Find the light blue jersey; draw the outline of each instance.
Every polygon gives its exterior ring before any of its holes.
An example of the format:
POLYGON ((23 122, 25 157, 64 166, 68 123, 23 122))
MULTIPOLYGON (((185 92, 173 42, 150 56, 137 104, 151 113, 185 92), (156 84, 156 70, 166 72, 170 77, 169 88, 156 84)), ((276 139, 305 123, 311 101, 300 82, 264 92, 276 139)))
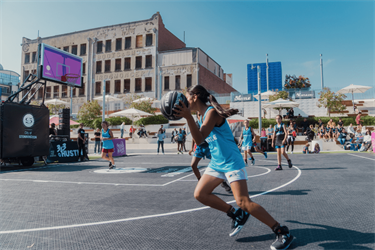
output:
MULTIPOLYGON (((211 161, 208 166, 209 167, 217 171, 224 172, 224 173, 244 168, 245 164, 241 154, 236 144, 231 130, 226 120, 219 128, 215 126, 206 139, 205 139, 209 145, 209 147, 211 154, 211 161)), ((203 117, 203 121, 200 118, 199 122, 200 126, 201 126, 207 114, 209 110, 214 108, 211 106, 207 108, 207 109, 203 117)))
POLYGON ((245 126, 243 129, 243 136, 242 147, 252 147, 253 145, 253 137, 251 127, 247 127, 249 128, 247 130, 245 126))
MULTIPOLYGON (((104 140, 103 143, 103 149, 110 149, 114 148, 114 145, 112 140, 104 140)), ((105 138, 110 138, 110 134, 109 133, 110 129, 106 129, 108 130, 105 132, 104 131, 102 128, 102 137, 105 138)))

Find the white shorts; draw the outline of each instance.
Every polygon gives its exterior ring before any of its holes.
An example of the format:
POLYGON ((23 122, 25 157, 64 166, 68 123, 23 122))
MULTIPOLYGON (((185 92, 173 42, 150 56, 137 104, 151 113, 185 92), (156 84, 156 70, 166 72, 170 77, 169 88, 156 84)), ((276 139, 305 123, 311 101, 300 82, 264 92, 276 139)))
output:
POLYGON ((229 183, 231 183, 235 181, 244 180, 248 180, 248 177, 247 172, 245 167, 241 169, 228 172, 224 173, 225 172, 220 172, 209 167, 208 166, 204 173, 205 174, 218 178, 223 179, 223 180, 227 179, 229 183))

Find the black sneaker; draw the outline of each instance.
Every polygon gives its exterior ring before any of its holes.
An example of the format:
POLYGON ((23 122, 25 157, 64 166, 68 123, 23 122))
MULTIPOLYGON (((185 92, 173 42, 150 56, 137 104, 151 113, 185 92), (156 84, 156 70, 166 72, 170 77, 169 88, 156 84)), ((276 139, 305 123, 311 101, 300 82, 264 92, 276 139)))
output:
POLYGON ((276 235, 276 240, 272 243, 271 248, 273 250, 283 250, 287 249, 295 238, 294 236, 290 235, 289 230, 286 226, 278 226, 274 231, 276 235))
POLYGON ((229 235, 231 237, 232 237, 238 234, 241 230, 250 215, 250 214, 244 211, 240 208, 234 213, 230 211, 227 215, 233 219, 232 222, 231 229, 232 229, 229 235))
POLYGON ((289 168, 292 168, 293 167, 292 162, 289 158, 288 162, 289 168))
POLYGON ((281 165, 280 165, 274 170, 278 171, 279 170, 283 170, 281 165))
POLYGON ((253 159, 255 158, 251 159, 251 164, 254 165, 255 165, 255 159, 253 159))
POLYGON ((227 183, 226 181, 225 181, 221 183, 221 187, 223 187, 224 188, 226 192, 231 193, 232 192, 231 188, 227 183))
POLYGON ((109 164, 109 169, 113 169, 112 163, 110 161, 109 164))
POLYGON ((246 158, 245 160, 245 164, 248 164, 248 162, 246 158))

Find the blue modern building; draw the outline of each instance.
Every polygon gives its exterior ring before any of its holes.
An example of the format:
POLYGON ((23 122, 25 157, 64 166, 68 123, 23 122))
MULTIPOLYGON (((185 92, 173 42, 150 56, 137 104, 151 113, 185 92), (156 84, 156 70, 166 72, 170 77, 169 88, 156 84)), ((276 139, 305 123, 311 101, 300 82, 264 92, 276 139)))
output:
MULTIPOLYGON (((252 93, 257 94, 258 92, 257 66, 260 66, 261 72, 261 92, 263 92, 267 91, 267 86, 266 63, 256 63, 254 64, 248 64, 247 67, 248 78, 247 76, 248 84, 248 93, 252 93)), ((282 90, 282 73, 281 62, 270 62, 268 63, 269 69, 268 68, 269 81, 269 90, 282 90)))
POLYGON ((0 96, 1 100, 5 100, 13 93, 18 90, 18 87, 20 83, 20 75, 17 73, 13 71, 9 70, 4 70, 3 66, 0 63, 0 96))

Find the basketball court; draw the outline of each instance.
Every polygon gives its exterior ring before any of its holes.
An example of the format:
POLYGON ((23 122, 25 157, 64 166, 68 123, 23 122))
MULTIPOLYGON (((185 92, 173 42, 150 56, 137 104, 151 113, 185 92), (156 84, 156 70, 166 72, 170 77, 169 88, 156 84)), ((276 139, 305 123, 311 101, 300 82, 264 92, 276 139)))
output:
MULTIPOLYGON (((0 249, 267 249, 274 240, 274 236, 269 228, 251 216, 242 231, 234 238, 229 237, 231 220, 223 213, 204 206, 194 199, 193 194, 197 181, 190 168, 191 157, 186 154, 178 155, 171 151, 163 155, 133 149, 127 157, 116 158, 117 169, 108 171, 108 164, 100 159, 82 163, 52 164, 47 166, 21 167, 6 167, 1 169, 0 181, 1 187, 0 249)), ((274 171, 277 162, 275 154, 270 154, 267 160, 260 154, 255 154, 256 164, 247 166, 249 195, 256 202, 260 204, 282 224, 286 224, 297 238, 289 249, 375 249, 374 202, 374 175, 375 155, 366 153, 345 154, 290 155, 295 166, 290 169, 283 164, 284 171, 274 171)), ((225 201, 236 206, 233 197, 219 186, 214 192, 225 201)), ((203 172, 209 161, 204 160, 199 164, 203 172)))

